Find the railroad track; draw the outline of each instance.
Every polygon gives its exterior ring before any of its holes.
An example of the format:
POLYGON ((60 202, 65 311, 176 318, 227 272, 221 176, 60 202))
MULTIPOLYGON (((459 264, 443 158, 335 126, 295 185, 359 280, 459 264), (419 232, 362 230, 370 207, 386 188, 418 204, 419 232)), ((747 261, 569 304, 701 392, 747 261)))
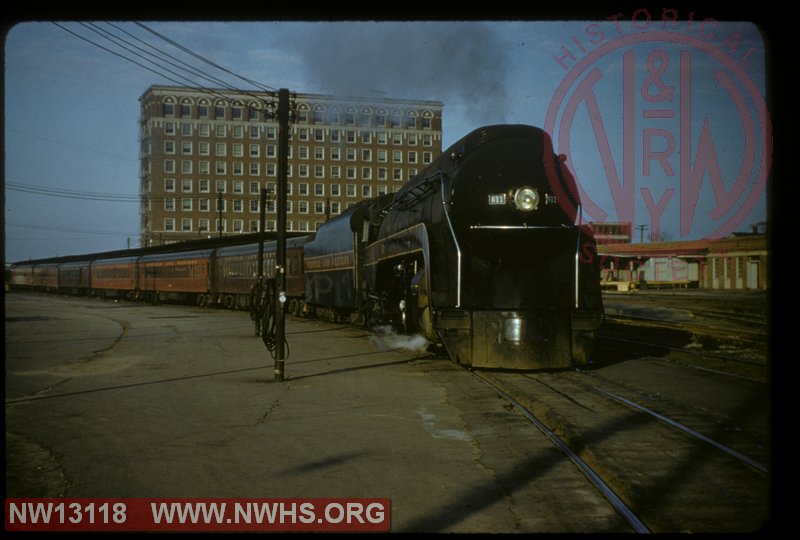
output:
MULTIPOLYGON (((751 532, 763 526, 768 510, 769 469, 766 460, 768 450, 754 453, 759 437, 728 430, 731 418, 687 406, 678 399, 652 395, 594 373, 569 371, 554 373, 533 373, 472 372, 475 376, 491 387, 546 435, 588 478, 636 532, 751 532)), ((674 385, 679 388, 686 373, 676 372, 674 385)))

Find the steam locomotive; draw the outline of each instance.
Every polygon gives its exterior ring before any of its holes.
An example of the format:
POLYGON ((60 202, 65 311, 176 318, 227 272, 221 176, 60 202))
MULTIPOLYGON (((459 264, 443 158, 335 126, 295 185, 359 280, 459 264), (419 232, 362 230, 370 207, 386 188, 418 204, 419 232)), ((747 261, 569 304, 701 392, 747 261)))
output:
POLYGON ((441 343, 454 361, 475 367, 519 369, 563 368, 587 363, 603 314, 597 258, 582 256, 596 249, 590 228, 574 225, 579 212, 578 190, 562 158, 554 154, 550 137, 539 128, 521 125, 498 125, 477 129, 458 141, 397 193, 368 201, 325 223, 305 246, 306 302, 315 307, 343 312, 360 310, 370 325, 391 325, 408 333, 419 332, 431 341, 441 343))
MULTIPOLYGON (((287 241, 287 309, 297 315, 354 320, 370 328, 389 326, 406 333, 418 333, 442 347, 454 361, 477 368, 528 369, 558 369, 587 363, 603 313, 597 257, 585 256, 595 251, 590 228, 575 224, 580 212, 577 187, 562 158, 554 154, 550 137, 539 128, 521 125, 498 125, 479 128, 458 141, 398 192, 362 202, 323 224, 316 233, 287 241)), ((251 309, 275 303, 256 298, 258 243, 241 245, 215 245, 154 253, 144 250, 22 263, 12 266, 11 285, 73 293, 112 295, 152 301, 171 298, 203 305, 251 309)), ((275 278, 275 242, 269 242, 263 252, 266 278, 275 278)))

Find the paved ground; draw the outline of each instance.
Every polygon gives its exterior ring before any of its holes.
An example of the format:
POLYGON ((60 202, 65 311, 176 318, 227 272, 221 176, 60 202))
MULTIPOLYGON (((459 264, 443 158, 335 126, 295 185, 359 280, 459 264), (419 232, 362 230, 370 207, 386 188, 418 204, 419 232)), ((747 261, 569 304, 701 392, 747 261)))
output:
POLYGON ((287 320, 289 351, 284 382, 274 381, 273 364, 246 313, 13 293, 6 296, 6 496, 129 497, 386 497, 392 500, 392 530, 436 532, 612 532, 629 530, 621 519, 563 456, 519 414, 504 407, 504 402, 467 372, 426 353, 407 351, 352 327, 295 319, 287 320))

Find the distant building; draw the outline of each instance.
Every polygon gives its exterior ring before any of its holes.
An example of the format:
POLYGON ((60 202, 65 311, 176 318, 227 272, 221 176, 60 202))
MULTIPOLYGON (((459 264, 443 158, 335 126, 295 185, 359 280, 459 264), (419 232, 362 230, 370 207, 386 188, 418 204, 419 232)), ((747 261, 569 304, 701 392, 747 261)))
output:
POLYGON ((632 223, 614 222, 590 222, 589 224, 594 234, 595 239, 598 244, 606 244, 631 243, 632 223))
MULTIPOLYGON (((266 230, 274 230, 277 216, 275 202, 278 159, 278 122, 268 116, 276 97, 266 92, 238 92, 152 85, 141 97, 140 137, 141 141, 141 245, 145 247, 204 237, 259 232, 259 192, 266 187, 272 195, 266 207, 266 230)), ((287 198, 287 231, 314 231, 330 216, 337 215, 360 200, 395 191, 441 154, 443 103, 435 101, 351 98, 299 93, 293 98, 297 117, 290 127, 287 198)))

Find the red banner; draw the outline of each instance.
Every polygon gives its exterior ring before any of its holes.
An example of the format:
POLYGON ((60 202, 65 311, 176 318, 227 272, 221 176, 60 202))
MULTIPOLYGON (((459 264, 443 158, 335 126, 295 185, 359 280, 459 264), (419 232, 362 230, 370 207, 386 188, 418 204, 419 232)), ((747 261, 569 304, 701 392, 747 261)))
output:
POLYGON ((244 531, 312 531, 352 532, 388 532, 390 528, 390 500, 376 498, 98 498, 12 498, 5 501, 5 531, 194 531, 217 532, 244 531))

